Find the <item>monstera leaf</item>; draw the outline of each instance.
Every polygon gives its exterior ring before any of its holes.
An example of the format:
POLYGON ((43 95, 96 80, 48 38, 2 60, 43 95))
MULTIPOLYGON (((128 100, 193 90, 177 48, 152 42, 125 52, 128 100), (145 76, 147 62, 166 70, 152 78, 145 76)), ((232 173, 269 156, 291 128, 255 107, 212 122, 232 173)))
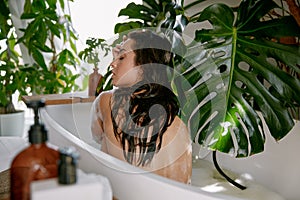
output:
POLYGON ((118 16, 126 16, 131 21, 115 24, 115 33, 119 33, 130 30, 135 29, 146 27, 156 27, 160 26, 160 22, 164 21, 166 18, 166 14, 169 13, 168 22, 174 25, 175 22, 173 18, 179 13, 183 12, 182 7, 178 4, 171 0, 143 0, 143 4, 139 4, 133 3, 128 4, 126 8, 120 10, 118 16))
POLYGON ((273 137, 278 140, 284 137, 293 127, 294 122, 287 109, 287 107, 300 104, 300 81, 285 72, 278 67, 279 63, 284 64, 299 73, 300 55, 300 48, 296 46, 280 44, 278 38, 286 36, 300 36, 300 30, 293 18, 289 16, 266 20, 262 20, 270 10, 278 7, 272 0, 257 0, 255 1, 242 1, 235 15, 232 9, 224 4, 214 4, 203 10, 197 22, 209 21, 211 25, 210 29, 196 30, 195 42, 189 46, 181 71, 185 78, 189 82, 190 88, 184 88, 188 100, 184 109, 184 114, 191 130, 194 141, 219 151, 233 154, 238 157, 244 157, 264 151, 265 131, 263 127, 264 120, 273 137))

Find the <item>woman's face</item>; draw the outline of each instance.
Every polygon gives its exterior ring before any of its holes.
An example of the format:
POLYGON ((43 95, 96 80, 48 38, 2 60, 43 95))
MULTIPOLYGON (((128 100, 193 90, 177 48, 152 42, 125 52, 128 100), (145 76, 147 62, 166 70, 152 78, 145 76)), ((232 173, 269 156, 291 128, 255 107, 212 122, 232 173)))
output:
POLYGON ((117 56, 111 64, 112 68, 112 82, 114 86, 121 87, 127 87, 131 86, 137 82, 138 82, 140 78, 139 67, 136 66, 135 59, 135 54, 132 48, 134 46, 134 42, 132 39, 128 39, 121 45, 120 50, 117 56))

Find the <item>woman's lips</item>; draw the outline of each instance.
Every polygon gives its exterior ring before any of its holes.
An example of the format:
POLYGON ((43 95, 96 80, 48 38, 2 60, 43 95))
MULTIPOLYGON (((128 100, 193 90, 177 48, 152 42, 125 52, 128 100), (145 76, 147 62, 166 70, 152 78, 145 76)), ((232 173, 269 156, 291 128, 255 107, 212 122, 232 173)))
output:
POLYGON ((116 76, 116 75, 113 71, 112 73, 112 78, 113 80, 116 76))

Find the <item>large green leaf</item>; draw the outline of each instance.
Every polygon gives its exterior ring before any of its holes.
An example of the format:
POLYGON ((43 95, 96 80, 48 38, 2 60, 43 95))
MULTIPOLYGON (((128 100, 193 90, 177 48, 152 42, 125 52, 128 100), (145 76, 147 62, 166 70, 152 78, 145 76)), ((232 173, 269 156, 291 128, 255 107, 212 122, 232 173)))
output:
POLYGON ((182 12, 182 8, 171 0, 143 0, 144 4, 140 4, 132 3, 128 4, 126 8, 120 10, 119 16, 127 16, 131 21, 129 22, 120 23, 116 24, 115 29, 115 33, 119 33, 133 29, 137 28, 148 27, 158 27, 162 21, 165 21, 167 13, 170 13, 169 21, 172 17, 172 23, 175 24, 174 17, 180 12, 182 12), (137 20, 133 22, 132 20, 137 20))
POLYGON ((185 115, 188 116, 193 139, 201 144, 220 151, 234 154, 238 157, 248 156, 264 150, 265 131, 261 121, 265 121, 273 137, 278 140, 284 137, 293 127, 294 122, 287 109, 288 105, 299 104, 300 100, 300 81, 285 72, 278 67, 279 61, 299 73, 300 55, 300 47, 280 44, 275 39, 285 36, 300 36, 299 28, 294 20, 289 17, 265 21, 261 19, 277 5, 272 0, 258 0, 256 1, 243 1, 240 5, 236 16, 232 9, 224 4, 215 4, 203 10, 198 20, 200 22, 208 20, 213 28, 197 30, 195 38, 199 47, 199 41, 203 48, 201 52, 192 50, 194 43, 190 46, 185 59, 194 64, 187 66, 183 74, 192 86, 197 98, 185 105, 185 115), (281 29, 286 31, 273 31, 281 29))

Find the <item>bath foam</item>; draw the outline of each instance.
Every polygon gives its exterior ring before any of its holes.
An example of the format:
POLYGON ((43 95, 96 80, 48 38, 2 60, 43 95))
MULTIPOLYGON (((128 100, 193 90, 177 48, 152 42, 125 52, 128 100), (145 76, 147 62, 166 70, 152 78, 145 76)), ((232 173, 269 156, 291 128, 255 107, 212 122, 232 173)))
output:
POLYGON ((192 176, 191 185, 197 187, 207 192, 216 193, 222 194, 234 197, 241 198, 249 200, 256 200, 260 199, 265 200, 286 200, 277 193, 272 191, 269 189, 255 182, 252 177, 248 174, 238 174, 228 170, 223 169, 226 174, 237 182, 247 187, 244 191, 236 187, 229 183, 226 179, 221 176, 212 163, 206 160, 200 159, 194 159, 193 162, 192 176))

